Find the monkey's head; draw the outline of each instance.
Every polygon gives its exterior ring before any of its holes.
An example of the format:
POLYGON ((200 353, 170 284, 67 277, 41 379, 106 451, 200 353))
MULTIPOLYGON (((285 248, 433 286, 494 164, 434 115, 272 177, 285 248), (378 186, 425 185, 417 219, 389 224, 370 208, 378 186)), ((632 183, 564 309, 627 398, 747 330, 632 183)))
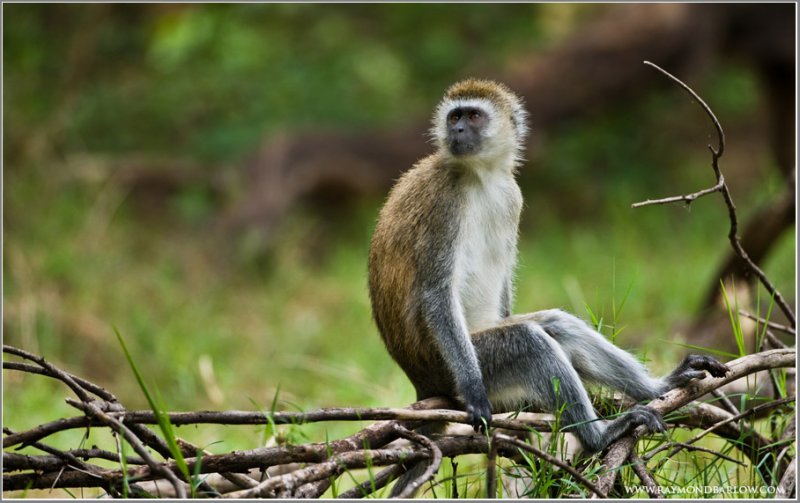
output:
POLYGON ((486 80, 468 79, 452 85, 446 92, 434 114, 431 132, 442 154, 467 161, 473 159, 483 161, 491 165, 509 159, 515 164, 519 162, 527 130, 526 120, 527 115, 521 99, 504 85, 496 82, 486 80))

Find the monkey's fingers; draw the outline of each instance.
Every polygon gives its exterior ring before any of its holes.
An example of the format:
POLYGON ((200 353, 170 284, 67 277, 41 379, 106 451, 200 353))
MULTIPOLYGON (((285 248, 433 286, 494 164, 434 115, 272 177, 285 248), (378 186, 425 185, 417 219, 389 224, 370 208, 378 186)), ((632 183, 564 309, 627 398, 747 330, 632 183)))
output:
POLYGON ((666 431, 666 426, 660 414, 653 409, 646 406, 636 405, 629 412, 633 426, 644 425, 651 433, 661 433, 666 431))
POLYGON ((712 376, 718 378, 723 377, 731 371, 729 367, 712 357, 703 355, 690 355, 688 362, 690 367, 696 370, 705 370, 712 376))
POLYGON ((467 405, 467 411, 470 415, 470 422, 476 432, 481 433, 486 432, 491 424, 492 414, 491 407, 487 399, 481 402, 467 405))

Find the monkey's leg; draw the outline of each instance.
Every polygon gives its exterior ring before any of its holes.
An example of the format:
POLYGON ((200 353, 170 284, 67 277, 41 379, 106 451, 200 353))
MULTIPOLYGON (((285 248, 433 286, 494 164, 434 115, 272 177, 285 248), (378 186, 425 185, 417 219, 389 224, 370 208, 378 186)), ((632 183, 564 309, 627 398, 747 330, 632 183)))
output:
POLYGON ((723 377, 729 369, 712 357, 689 354, 673 372, 663 378, 652 378, 647 370, 634 356, 611 343, 601 334, 592 329, 580 318, 560 310, 552 309, 519 316, 512 318, 535 321, 548 334, 560 344, 573 366, 584 379, 622 391, 637 400, 645 400, 654 398, 674 388, 684 386, 694 379, 704 378, 706 370, 715 377, 723 377))
POLYGON ((598 451, 636 426, 644 424, 652 431, 663 431, 663 425, 657 412, 645 407, 637 407, 610 423, 599 420, 592 407, 587 393, 581 382, 580 378, 561 346, 535 322, 523 322, 495 327, 472 335, 487 392, 495 410, 509 410, 521 405, 529 405, 539 409, 551 411, 562 410, 561 420, 580 440, 585 450, 592 452, 598 451))

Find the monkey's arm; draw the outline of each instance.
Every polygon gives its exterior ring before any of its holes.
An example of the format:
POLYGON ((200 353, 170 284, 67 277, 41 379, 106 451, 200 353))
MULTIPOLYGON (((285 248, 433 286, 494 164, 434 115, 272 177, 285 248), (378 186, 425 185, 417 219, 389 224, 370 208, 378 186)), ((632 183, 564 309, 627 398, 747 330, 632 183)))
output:
POLYGON ((471 416, 473 428, 481 432, 491 421, 491 406, 488 399, 478 359, 470 338, 462 310, 452 289, 452 281, 435 281, 432 277, 424 288, 422 296, 422 311, 427 327, 432 334, 455 383, 457 391, 464 403, 467 411, 471 416))

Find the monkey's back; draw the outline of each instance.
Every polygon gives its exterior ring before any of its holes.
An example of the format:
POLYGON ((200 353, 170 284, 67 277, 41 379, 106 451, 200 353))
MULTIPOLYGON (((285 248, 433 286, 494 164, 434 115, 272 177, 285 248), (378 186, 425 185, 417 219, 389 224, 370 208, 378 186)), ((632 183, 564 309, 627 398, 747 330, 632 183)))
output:
POLYGON ((459 175, 456 171, 441 168, 434 155, 420 161, 400 178, 391 191, 381 213, 371 242, 369 258, 369 288, 374 318, 389 353, 405 372, 416 388, 419 398, 440 394, 453 395, 454 384, 424 317, 421 305, 414 300, 421 297, 421 290, 425 274, 452 267, 453 254, 451 250, 458 232, 459 191, 455 189, 459 175))

